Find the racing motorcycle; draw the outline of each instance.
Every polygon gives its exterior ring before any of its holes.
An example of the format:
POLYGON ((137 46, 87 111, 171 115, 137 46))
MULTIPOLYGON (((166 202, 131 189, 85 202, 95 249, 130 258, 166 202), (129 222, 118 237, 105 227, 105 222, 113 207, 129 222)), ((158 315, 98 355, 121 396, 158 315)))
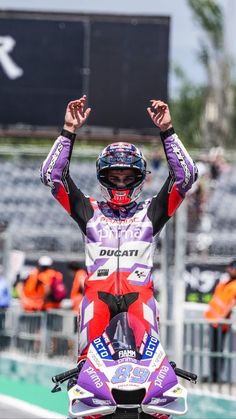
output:
POLYGON ((158 338, 148 333, 141 321, 133 315, 124 312, 113 317, 103 334, 92 341, 89 347, 86 358, 81 360, 75 368, 52 377, 52 381, 56 384, 51 392, 61 391, 60 385, 68 379, 67 387, 69 400, 69 408, 68 419, 96 419, 102 417, 112 419, 124 418, 128 419, 167 418, 173 415, 183 415, 187 413, 187 390, 178 382, 177 375, 194 383, 198 382, 196 374, 177 368, 175 362, 169 362, 162 346, 158 338))

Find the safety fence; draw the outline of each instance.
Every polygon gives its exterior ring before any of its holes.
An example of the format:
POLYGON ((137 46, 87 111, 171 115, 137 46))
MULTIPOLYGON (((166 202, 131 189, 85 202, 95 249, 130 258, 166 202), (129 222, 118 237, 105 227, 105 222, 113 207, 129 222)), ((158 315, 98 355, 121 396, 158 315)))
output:
POLYGON ((68 358, 71 360, 76 360, 77 352, 77 317, 73 311, 67 310, 53 310, 46 312, 23 312, 19 310, 7 309, 9 310, 0 312, 0 350, 3 351, 26 354, 34 356, 55 358, 60 357, 68 358))
MULTIPOLYGON (((78 338, 76 313, 70 310, 51 310, 47 312, 27 313, 14 308, 10 308, 6 311, 0 311, 0 351, 14 354, 22 354, 39 358, 51 358, 70 362, 76 362, 77 356, 77 344, 78 338)), ((221 327, 215 332, 211 326, 202 319, 184 319, 182 365, 178 366, 198 374, 199 381, 198 389, 220 392, 226 394, 236 397, 236 330, 233 324, 229 321, 226 322, 231 326, 226 334, 221 334, 221 327), (217 349, 212 350, 212 339, 217 340, 217 349)), ((164 346, 169 359, 175 361, 175 348, 178 343, 174 341, 174 324, 169 322, 161 325, 161 337, 164 330, 167 337, 164 346)))

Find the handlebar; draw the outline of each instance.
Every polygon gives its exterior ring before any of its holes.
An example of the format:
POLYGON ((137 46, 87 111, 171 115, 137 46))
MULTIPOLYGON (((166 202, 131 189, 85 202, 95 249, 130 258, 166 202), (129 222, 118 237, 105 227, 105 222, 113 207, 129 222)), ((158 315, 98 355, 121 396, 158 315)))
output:
POLYGON ((170 361, 170 364, 174 370, 176 375, 189 381, 196 384, 197 380, 197 375, 188 371, 181 369, 176 367, 176 363, 172 361, 170 361))
POLYGON ((78 374, 79 370, 78 365, 76 368, 69 370, 59 374, 52 377, 52 381, 55 383, 59 383, 68 379, 72 378, 78 374))

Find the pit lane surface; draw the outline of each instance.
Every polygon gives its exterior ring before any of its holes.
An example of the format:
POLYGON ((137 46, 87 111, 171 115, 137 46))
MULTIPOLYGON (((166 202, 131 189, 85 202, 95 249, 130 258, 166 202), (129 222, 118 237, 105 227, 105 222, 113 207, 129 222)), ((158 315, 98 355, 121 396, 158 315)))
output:
POLYGON ((47 410, 13 398, 11 397, 0 395, 0 419, 40 419, 38 418, 45 419, 64 419, 64 416, 54 412, 51 412, 47 410))
POLYGON ((1 402, 0 405, 0 419, 32 419, 39 418, 39 416, 35 416, 22 410, 18 409, 13 406, 10 406, 1 402))

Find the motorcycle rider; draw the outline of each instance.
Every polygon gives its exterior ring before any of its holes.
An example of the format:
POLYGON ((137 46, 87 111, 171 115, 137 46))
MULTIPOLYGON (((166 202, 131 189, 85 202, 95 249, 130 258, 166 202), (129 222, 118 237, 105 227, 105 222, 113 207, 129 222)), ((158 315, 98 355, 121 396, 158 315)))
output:
POLYGON ((127 143, 113 143, 104 148, 96 161, 97 176, 104 201, 98 201, 83 194, 70 177, 69 166, 77 129, 83 125, 89 116, 92 108, 86 108, 86 95, 79 99, 69 102, 65 114, 64 126, 41 168, 41 179, 44 184, 50 186, 53 195, 76 222, 84 235, 85 242, 86 267, 88 274, 85 283, 84 295, 80 308, 79 353, 86 354, 89 343, 103 332, 112 317, 120 312, 127 311, 141 319, 144 325, 155 337, 158 333, 157 307, 153 292, 153 286, 151 272, 153 265, 154 238, 173 215, 197 177, 197 171, 194 163, 175 132, 172 123, 168 105, 160 100, 150 100, 151 104, 147 111, 151 119, 160 130, 160 134, 170 171, 168 178, 157 195, 143 202, 137 202, 147 174, 146 162, 142 153, 135 145, 127 143))

